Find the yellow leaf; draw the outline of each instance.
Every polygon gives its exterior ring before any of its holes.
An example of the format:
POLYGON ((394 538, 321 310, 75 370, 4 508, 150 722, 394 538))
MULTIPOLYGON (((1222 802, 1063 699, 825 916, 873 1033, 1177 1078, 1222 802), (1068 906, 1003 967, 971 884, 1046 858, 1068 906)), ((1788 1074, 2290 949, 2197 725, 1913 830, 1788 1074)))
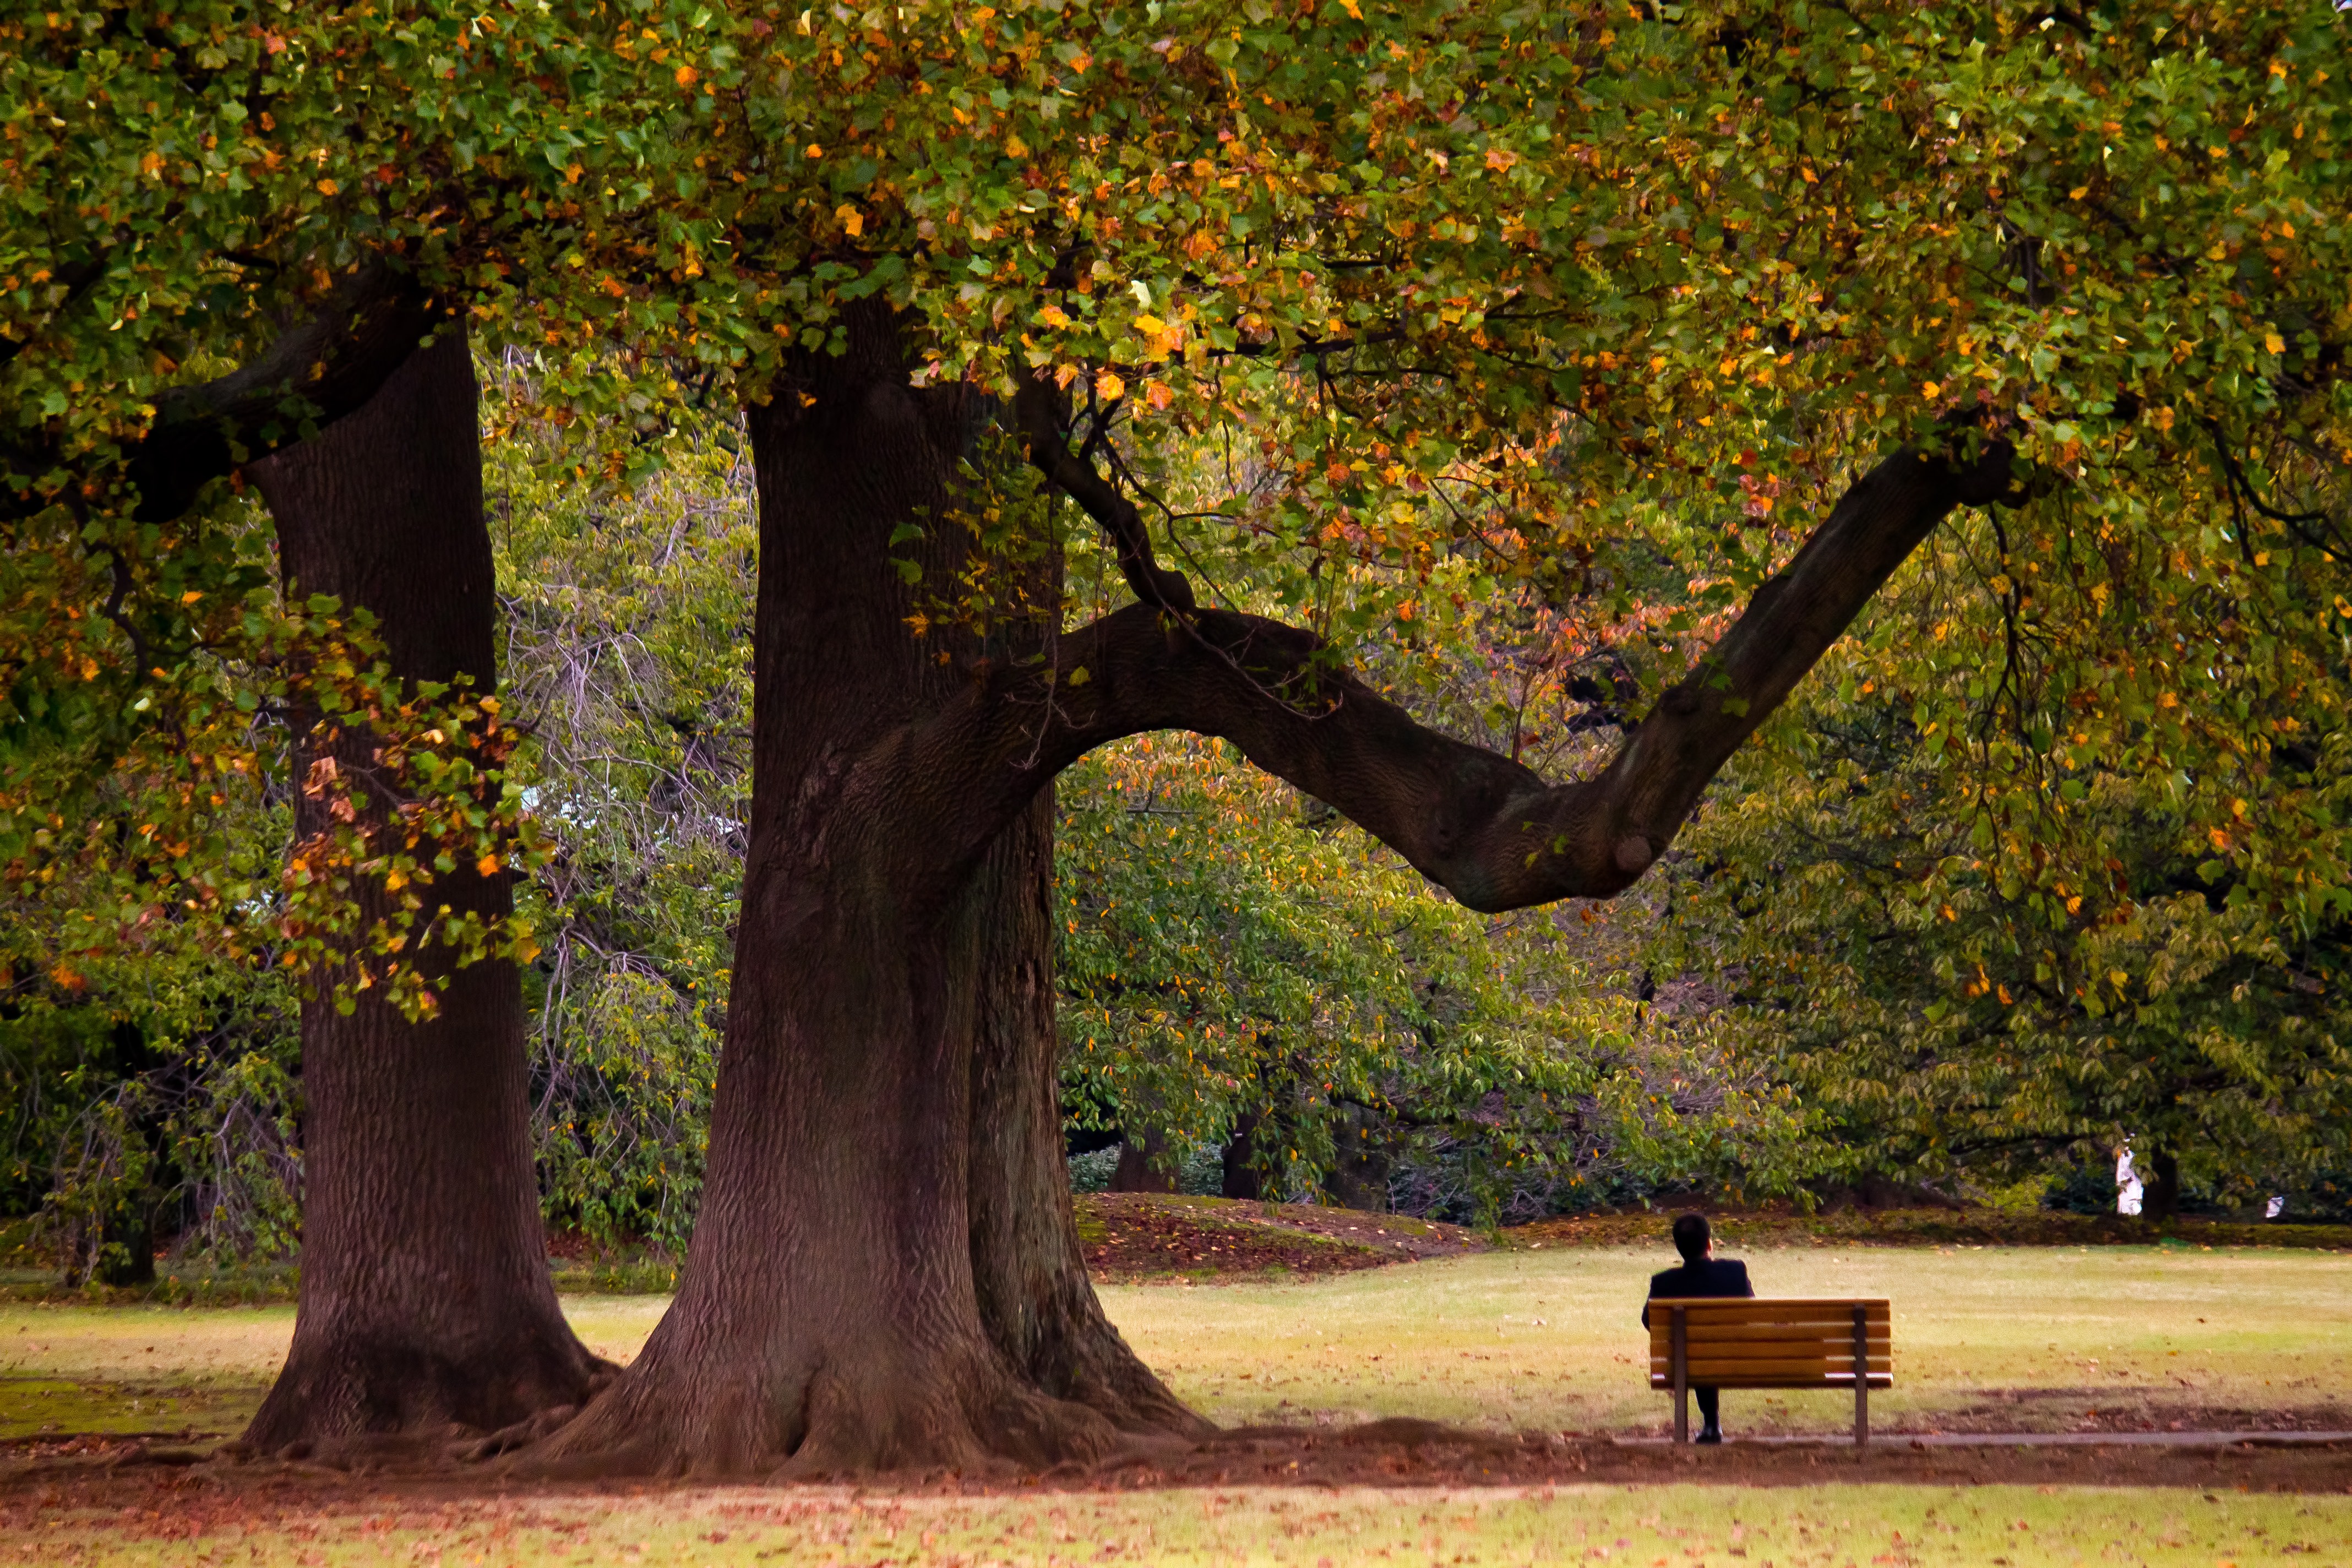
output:
POLYGON ((2265 332, 2264 345, 2267 352, 2273 354, 2280 354, 2284 353, 2285 345, 2283 336, 2274 331, 2265 332))
POLYGON ((690 88, 698 77, 696 70, 691 65, 681 65, 675 73, 676 84, 681 88, 690 88))
POLYGON ((1125 395, 1125 382, 1116 374, 1107 369, 1098 373, 1096 379, 1095 389, 1097 396, 1106 401, 1116 401, 1125 395))
POLYGON ((339 188, 337 183, 332 178, 322 178, 317 182, 316 188, 324 195, 331 196, 337 194, 339 188))
POLYGON ((1007 154, 1015 159, 1021 159, 1028 156, 1029 149, 1017 134, 1008 135, 1005 146, 1007 154))
POLYGON ((863 223, 862 214, 852 205, 845 204, 836 209, 835 216, 848 235, 854 237, 862 236, 863 223))
POLYGON ((1353 19, 1361 20, 1362 16, 1358 0, 1340 0, 1342 6, 1353 19))
POLYGON ((200 590, 188 590, 182 596, 183 605, 191 605, 196 603, 204 597, 204 592, 200 590))
POLYGON ((1045 325, 1055 328, 1064 328, 1071 325, 1071 318, 1059 306, 1047 305, 1039 313, 1039 321, 1045 325))
POLYGON ((486 854, 478 860, 477 870, 481 876, 488 877, 497 874, 500 868, 499 858, 494 854, 486 854))
POLYGON ((2081 201, 2088 193, 2089 189, 2087 185, 2074 187, 2069 194, 2070 199, 2081 201))

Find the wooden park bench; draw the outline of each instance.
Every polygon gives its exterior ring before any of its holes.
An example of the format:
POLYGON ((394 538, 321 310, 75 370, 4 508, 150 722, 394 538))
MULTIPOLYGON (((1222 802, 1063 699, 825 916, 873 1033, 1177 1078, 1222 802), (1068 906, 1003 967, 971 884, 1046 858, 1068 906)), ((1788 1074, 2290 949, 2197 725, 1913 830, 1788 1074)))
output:
POLYGON ((1887 1300, 1659 1299, 1648 1301, 1651 1344, 1651 1386, 1675 1395, 1675 1441, 1688 1443, 1688 1390, 1695 1385, 1733 1389, 1787 1388, 1852 1388, 1854 1401, 1853 1435, 1856 1445, 1867 1444, 1869 1389, 1891 1387, 1891 1312, 1887 1300))

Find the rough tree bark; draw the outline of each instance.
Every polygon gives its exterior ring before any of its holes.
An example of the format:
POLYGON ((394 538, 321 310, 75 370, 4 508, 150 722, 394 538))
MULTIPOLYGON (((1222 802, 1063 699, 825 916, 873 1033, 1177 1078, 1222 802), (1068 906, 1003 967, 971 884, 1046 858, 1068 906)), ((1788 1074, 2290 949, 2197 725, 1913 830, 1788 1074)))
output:
MULTIPOLYGON (((348 1016, 330 1000, 336 974, 322 974, 300 1015, 305 1148, 302 1268, 295 1333, 285 1366, 243 1439, 251 1452, 328 1454, 391 1438, 495 1430, 583 1401, 612 1371, 579 1343, 562 1316, 548 1271, 529 1131, 524 1019, 519 977, 511 963, 487 961, 455 972, 433 1020, 413 1024, 384 1001, 384 988, 359 992, 348 1016)), ((463 333, 452 328, 412 357, 365 405, 309 440, 250 468, 278 522, 281 570, 289 596, 327 594, 376 615, 393 673, 407 680, 495 682, 493 567, 482 507, 476 384, 463 333)), ((508 877, 462 868, 428 889, 454 910, 502 917, 512 910, 508 877)), ((328 748, 345 769, 369 766, 370 737, 349 727, 328 748)), ((298 837, 327 828, 326 800, 305 794, 297 807, 298 837)), ((383 912, 380 888, 360 897, 364 920, 383 912)))
POLYGON ((1486 910, 1622 889, 1662 853, 1716 770, 1824 651, 1911 549, 1955 506, 2008 493, 2010 453, 1993 442, 1970 460, 1899 454, 1858 484, 1691 679, 1670 693, 1600 778, 1556 788, 1517 763, 1430 731, 1333 665, 1308 632, 1197 605, 1185 579, 1157 565, 1136 511, 1067 442, 1050 386, 1034 386, 1014 405, 1034 466, 1108 531, 1139 603, 1080 630, 1035 641, 965 633, 920 603, 972 564, 946 505, 955 462, 993 408, 969 387, 912 388, 892 320, 877 305, 852 315, 843 356, 809 358, 750 419, 761 492, 753 822, 705 1196, 678 1298, 636 1363, 577 1419, 519 1461, 537 1473, 813 1473, 1006 1460, 1034 1466, 1109 1454, 1126 1433, 1199 1429, 1099 1322, 1069 1256, 1046 1073, 992 1073, 988 1018, 1044 1005, 1047 980, 1015 980, 1040 952, 1003 920, 1009 828, 1034 815, 1055 773, 1095 745, 1143 730, 1178 727, 1234 740, 1252 760, 1349 815, 1471 906, 1486 910), (1108 1379, 1083 1371, 1026 1317, 1059 1289, 1081 1347, 1113 1369, 1108 1379), (927 589, 908 590, 894 566, 891 539, 913 522, 927 589), (1037 1120, 1016 1131, 988 1107, 1007 1091, 1037 1120))
POLYGON ((1266 1184, 1255 1158, 1255 1143, 1263 1120, 1257 1112, 1245 1112, 1239 1116, 1223 1152, 1221 1194, 1226 1198, 1255 1200, 1264 1197, 1266 1184))

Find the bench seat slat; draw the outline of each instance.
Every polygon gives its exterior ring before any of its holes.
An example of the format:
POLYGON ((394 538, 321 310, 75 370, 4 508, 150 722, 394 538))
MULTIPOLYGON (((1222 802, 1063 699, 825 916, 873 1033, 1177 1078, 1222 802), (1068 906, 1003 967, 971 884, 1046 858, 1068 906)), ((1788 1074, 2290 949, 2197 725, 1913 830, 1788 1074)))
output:
MULTIPOLYGON (((1853 1352, 1853 1339, 1808 1338, 1804 1340, 1721 1340, 1696 1332, 1689 1341, 1693 1356, 1851 1356, 1853 1352)), ((1867 1355, 1883 1356, 1892 1348, 1887 1340, 1867 1340, 1867 1355)), ((1650 1356, 1669 1356, 1675 1353, 1672 1339, 1663 1345, 1651 1339, 1650 1356)))
MULTIPOLYGON (((1809 1375, 1791 1376, 1743 1373, 1737 1375, 1692 1376, 1693 1386, 1706 1385, 1729 1389, 1794 1389, 1843 1390, 1852 1388, 1852 1377, 1842 1373, 1834 1378, 1809 1375)), ((1892 1388, 1892 1374, 1874 1370, 1869 1374, 1868 1386, 1874 1390, 1892 1388)), ((1650 1385, 1655 1391, 1672 1392, 1672 1378, 1653 1375, 1650 1385)))
MULTIPOLYGON (((1705 1363, 1709 1366, 1795 1366, 1799 1363, 1810 1363, 1813 1366, 1851 1366, 1854 1360, 1852 1350, 1822 1350, 1820 1344, 1793 1344, 1765 1352, 1726 1352, 1703 1344, 1696 1344, 1688 1351, 1692 1367, 1705 1363)), ((1884 1351, 1870 1357, 1870 1366, 1888 1366, 1892 1357, 1884 1351)), ((1673 1366, 1673 1356, 1651 1356, 1650 1366, 1673 1366)))
MULTIPOLYGON (((1710 1319, 1732 1321, 1755 1320, 1829 1322, 1850 1321, 1853 1304, 1841 1308, 1818 1308, 1801 1304, 1793 1305, 1769 1299, 1702 1299, 1692 1300, 1652 1299, 1645 1303, 1654 1310, 1660 1304, 1685 1306, 1695 1315, 1704 1314, 1710 1319)), ((1886 1310, 1862 1302, 1866 1316, 1873 1321, 1885 1321, 1886 1310)))
MULTIPOLYGON (((1691 1351, 1688 1363, 1727 1366, 1796 1363, 1806 1363, 1844 1369, 1853 1363, 1851 1352, 1823 1352, 1819 1347, 1792 1349, 1767 1355, 1726 1355, 1715 1353, 1702 1346, 1691 1351)), ((1891 1368, 1891 1357, 1885 1352, 1869 1356, 1865 1363, 1876 1371, 1891 1368)), ((1670 1355, 1653 1355, 1649 1362, 1654 1370, 1671 1367, 1670 1355)))

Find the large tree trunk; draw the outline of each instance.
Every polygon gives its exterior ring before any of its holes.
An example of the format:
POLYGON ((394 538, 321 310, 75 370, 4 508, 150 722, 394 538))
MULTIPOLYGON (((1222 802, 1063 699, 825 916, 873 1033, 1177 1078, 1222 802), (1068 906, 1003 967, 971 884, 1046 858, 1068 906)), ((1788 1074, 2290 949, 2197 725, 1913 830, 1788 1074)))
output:
MULTIPOLYGON (((529 1131, 524 1020, 518 973, 510 963, 487 961, 454 972, 431 1021, 409 1022, 377 987, 357 993, 348 1015, 331 997, 338 974, 322 973, 300 1013, 305 1155, 302 1263, 296 1331, 285 1366, 243 1439, 253 1452, 328 1453, 399 1436, 443 1436, 453 1426, 491 1431, 585 1399, 611 1369, 589 1354, 563 1321, 548 1272, 529 1131)), ((416 354, 358 412, 250 470, 275 513, 287 596, 329 594, 376 615, 393 673, 407 680, 495 682, 493 567, 482 510, 476 384, 464 335, 453 329, 416 354)), ((462 867, 427 889, 455 910, 500 918, 512 910, 508 878, 462 867)), ((346 769, 369 765, 370 737, 347 726, 331 749, 346 769)), ((328 801, 304 795, 297 809, 299 836, 327 829, 328 801)), ((359 902, 368 921, 385 909, 381 885, 362 883, 359 902)))
POLYGON ((990 667, 1043 644, 1043 625, 983 635, 938 609, 967 563, 971 534, 950 517, 952 476, 991 409, 971 388, 912 388, 887 310, 876 304, 851 312, 845 354, 810 356, 750 420, 761 498, 752 820, 733 984, 714 1109, 707 1184, 678 1296, 635 1363, 574 1422, 520 1461, 541 1473, 822 1474, 846 1470, 1093 1459, 1120 1449, 1131 1431, 1192 1431, 1199 1424, 1142 1370, 1093 1306, 1069 1220, 1052 1069, 1048 817, 1033 792, 961 866, 939 863, 936 823, 954 816, 970 780, 930 771, 896 740, 968 691, 990 667), (926 529, 920 542, 893 551, 892 535, 909 522, 926 529), (902 583, 893 553, 922 563, 921 584, 902 583))

